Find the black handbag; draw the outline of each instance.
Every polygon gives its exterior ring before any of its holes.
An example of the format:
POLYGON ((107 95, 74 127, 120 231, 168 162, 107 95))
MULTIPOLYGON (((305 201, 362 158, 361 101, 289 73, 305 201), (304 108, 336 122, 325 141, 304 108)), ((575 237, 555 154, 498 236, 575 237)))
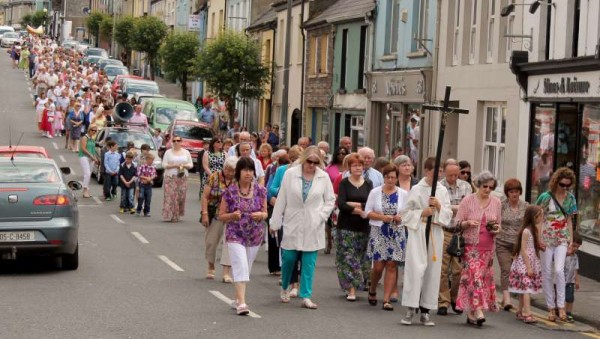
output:
POLYGON ((450 256, 457 257, 461 257, 464 253, 464 247, 465 243, 464 238, 462 235, 462 232, 458 232, 453 234, 450 242, 446 250, 446 251, 450 256))

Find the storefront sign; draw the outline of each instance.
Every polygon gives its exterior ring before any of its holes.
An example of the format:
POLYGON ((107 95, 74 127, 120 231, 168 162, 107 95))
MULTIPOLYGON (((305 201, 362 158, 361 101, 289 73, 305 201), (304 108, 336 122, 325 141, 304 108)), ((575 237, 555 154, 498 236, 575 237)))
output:
POLYGON ((583 72, 581 73, 559 74, 540 75, 530 76, 528 80, 528 98, 579 98, 596 97, 600 96, 600 72, 583 72))
POLYGON ((200 29, 200 15, 189 15, 188 28, 190 30, 196 31, 200 29))
POLYGON ((371 101, 404 102, 423 102, 425 93, 429 90, 430 84, 425 79, 430 79, 431 71, 426 69, 426 78, 419 71, 387 72, 377 72, 371 73, 369 91, 371 101))

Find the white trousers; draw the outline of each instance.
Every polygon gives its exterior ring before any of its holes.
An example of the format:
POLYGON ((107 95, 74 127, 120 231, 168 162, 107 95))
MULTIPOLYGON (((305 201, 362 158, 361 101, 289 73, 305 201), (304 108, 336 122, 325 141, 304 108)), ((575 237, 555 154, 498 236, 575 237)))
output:
POLYGON ((83 172, 83 188, 89 188, 90 178, 91 178, 90 159, 86 156, 82 156, 84 157, 79 157, 79 161, 83 172))
POLYGON ((228 249, 232 268, 233 282, 245 282, 249 281, 250 273, 252 265, 256 257, 260 247, 259 246, 253 247, 246 247, 238 243, 230 243, 232 242, 226 244, 228 249))
POLYGON ((567 244, 554 247, 548 247, 545 251, 541 252, 542 276, 542 286, 547 305, 549 309, 560 308, 565 308, 565 289, 566 287, 564 269, 567 250, 567 244), (554 284, 556 284, 556 301, 554 294, 554 284), (553 279, 553 272, 556 275, 553 279))

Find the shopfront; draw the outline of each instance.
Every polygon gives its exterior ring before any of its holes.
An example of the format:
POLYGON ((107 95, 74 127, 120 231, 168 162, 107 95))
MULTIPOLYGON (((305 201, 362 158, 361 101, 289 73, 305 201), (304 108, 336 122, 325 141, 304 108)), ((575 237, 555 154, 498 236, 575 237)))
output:
MULTIPOLYGON (((578 213, 575 219, 576 230, 586 239, 582 251, 591 254, 587 263, 596 265, 600 252, 600 158, 600 63, 587 57, 574 59, 524 64, 511 66, 516 72, 530 104, 530 123, 526 199, 534 203, 539 194, 548 189, 549 178, 556 169, 563 167, 571 168, 577 176, 577 184, 572 192, 577 196, 578 213)), ((595 278, 600 279, 597 272, 595 278)))
POLYGON ((431 69, 419 70, 384 72, 372 72, 369 77, 369 107, 368 122, 369 126, 368 143, 375 151, 377 155, 389 157, 395 147, 402 147, 404 154, 409 155, 416 164, 421 157, 423 136, 421 132, 421 127, 423 122, 422 105, 425 101, 425 94, 430 93, 431 83, 431 69))

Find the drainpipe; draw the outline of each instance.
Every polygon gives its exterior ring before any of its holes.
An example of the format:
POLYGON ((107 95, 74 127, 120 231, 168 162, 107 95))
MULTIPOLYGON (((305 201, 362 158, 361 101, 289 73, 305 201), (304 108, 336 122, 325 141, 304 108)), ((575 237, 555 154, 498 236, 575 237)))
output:
MULTIPOLYGON (((367 86, 371 83, 372 79, 374 45, 375 37, 375 26, 374 22, 376 14, 377 5, 375 0, 375 8, 369 12, 372 14, 367 13, 365 16, 365 21, 368 25, 370 35, 367 48, 366 65, 365 75, 367 86)), ((373 124, 373 112, 372 103, 370 99, 370 89, 366 88, 365 94, 367 102, 366 109, 366 117, 367 117, 364 130, 365 135, 371 135, 370 131, 373 124)), ((377 153, 382 154, 381 150, 378 150, 379 142, 378 138, 373 144, 373 138, 369 136, 368 142, 373 146, 377 153)))
POLYGON ((299 28, 302 35, 302 40, 303 44, 302 51, 302 66, 301 77, 300 100, 300 121, 299 126, 300 132, 299 134, 301 138, 303 135, 302 130, 303 132, 303 127, 304 115, 307 114, 304 110, 304 95, 305 73, 305 60, 306 40, 306 36, 303 25, 304 23, 304 16, 305 0, 302 0, 301 5, 301 20, 299 28))
POLYGON ((269 117, 268 121, 272 123, 273 102, 273 97, 275 90, 275 58, 277 29, 277 20, 276 18, 275 22, 270 25, 272 27, 270 27, 273 32, 272 55, 271 66, 271 70, 270 99, 271 104, 270 106, 269 117))

